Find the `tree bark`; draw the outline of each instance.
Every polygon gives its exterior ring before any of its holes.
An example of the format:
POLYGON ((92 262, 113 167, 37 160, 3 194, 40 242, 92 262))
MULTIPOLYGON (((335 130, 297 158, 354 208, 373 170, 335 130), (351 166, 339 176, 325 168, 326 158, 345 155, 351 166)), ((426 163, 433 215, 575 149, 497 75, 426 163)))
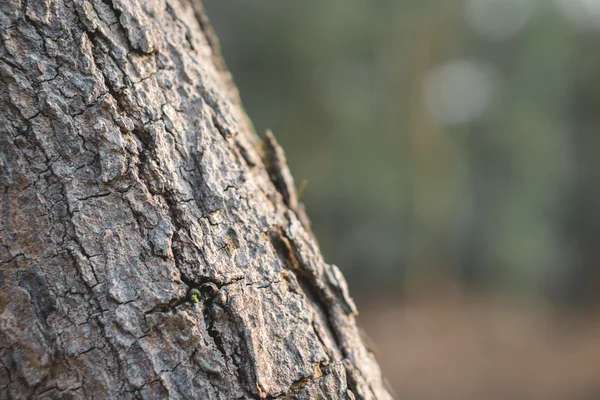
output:
POLYGON ((362 343, 354 318, 356 310, 339 269, 324 262, 298 200, 283 152, 270 133, 261 142, 241 106, 236 89, 220 57, 218 45, 200 3, 193 0, 3 0, 0 5, 1 46, 0 53, 0 399, 48 398, 147 399, 330 398, 389 399, 375 359, 362 343), (199 290, 199 299, 188 296, 191 289, 199 290))

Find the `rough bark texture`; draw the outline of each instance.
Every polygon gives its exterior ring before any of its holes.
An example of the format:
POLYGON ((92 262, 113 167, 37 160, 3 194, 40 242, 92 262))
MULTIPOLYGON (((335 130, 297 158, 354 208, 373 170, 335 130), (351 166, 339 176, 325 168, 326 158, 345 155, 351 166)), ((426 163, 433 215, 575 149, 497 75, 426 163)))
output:
POLYGON ((354 319, 355 309, 339 269, 324 262, 298 200, 283 153, 270 133, 262 142, 257 138, 240 102, 200 3, 187 0, 3 0, 0 4, 0 219, 0 399, 44 398, 179 398, 194 399, 293 398, 388 399, 376 361, 361 341, 354 319), (190 288, 200 289, 201 298, 197 305, 185 299, 190 288))

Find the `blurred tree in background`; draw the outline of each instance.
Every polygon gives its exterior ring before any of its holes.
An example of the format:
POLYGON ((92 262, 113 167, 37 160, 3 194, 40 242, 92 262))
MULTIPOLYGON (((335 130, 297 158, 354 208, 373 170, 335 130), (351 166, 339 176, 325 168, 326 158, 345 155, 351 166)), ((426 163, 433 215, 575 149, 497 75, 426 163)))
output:
POLYGON ((600 1, 579 0, 434 0, 374 1, 345 0, 286 2, 271 0, 206 0, 206 7, 222 44, 223 53, 259 134, 271 128, 286 151, 296 180, 307 179, 310 184, 302 196, 325 255, 343 269, 355 293, 375 286, 391 290, 410 290, 432 280, 453 280, 475 289, 520 293, 567 302, 591 301, 600 284, 599 253, 595 241, 600 234, 600 134, 600 55, 596 50, 600 34, 600 1))

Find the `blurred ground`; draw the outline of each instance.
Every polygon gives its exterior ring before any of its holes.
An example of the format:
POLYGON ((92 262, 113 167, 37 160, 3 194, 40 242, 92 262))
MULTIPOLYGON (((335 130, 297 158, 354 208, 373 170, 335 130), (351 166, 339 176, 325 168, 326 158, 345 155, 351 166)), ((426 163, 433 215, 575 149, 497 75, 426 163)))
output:
POLYGON ((359 322, 366 332, 385 375, 399 400, 595 400, 600 399, 600 317, 578 314, 573 311, 550 312, 544 307, 524 302, 445 294, 434 297, 422 297, 402 300, 389 297, 357 299, 360 312, 359 322))

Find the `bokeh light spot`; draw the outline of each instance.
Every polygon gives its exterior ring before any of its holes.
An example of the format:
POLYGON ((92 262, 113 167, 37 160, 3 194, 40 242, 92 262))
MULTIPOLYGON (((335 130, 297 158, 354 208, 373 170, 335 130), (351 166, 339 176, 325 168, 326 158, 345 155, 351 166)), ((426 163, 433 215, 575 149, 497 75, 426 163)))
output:
POLYGON ((434 121, 442 125, 451 125, 469 123, 482 115, 490 104, 495 87, 495 80, 489 67, 485 68, 473 62, 465 60, 452 60, 434 69, 428 74, 424 87, 424 96, 427 109, 434 121))

